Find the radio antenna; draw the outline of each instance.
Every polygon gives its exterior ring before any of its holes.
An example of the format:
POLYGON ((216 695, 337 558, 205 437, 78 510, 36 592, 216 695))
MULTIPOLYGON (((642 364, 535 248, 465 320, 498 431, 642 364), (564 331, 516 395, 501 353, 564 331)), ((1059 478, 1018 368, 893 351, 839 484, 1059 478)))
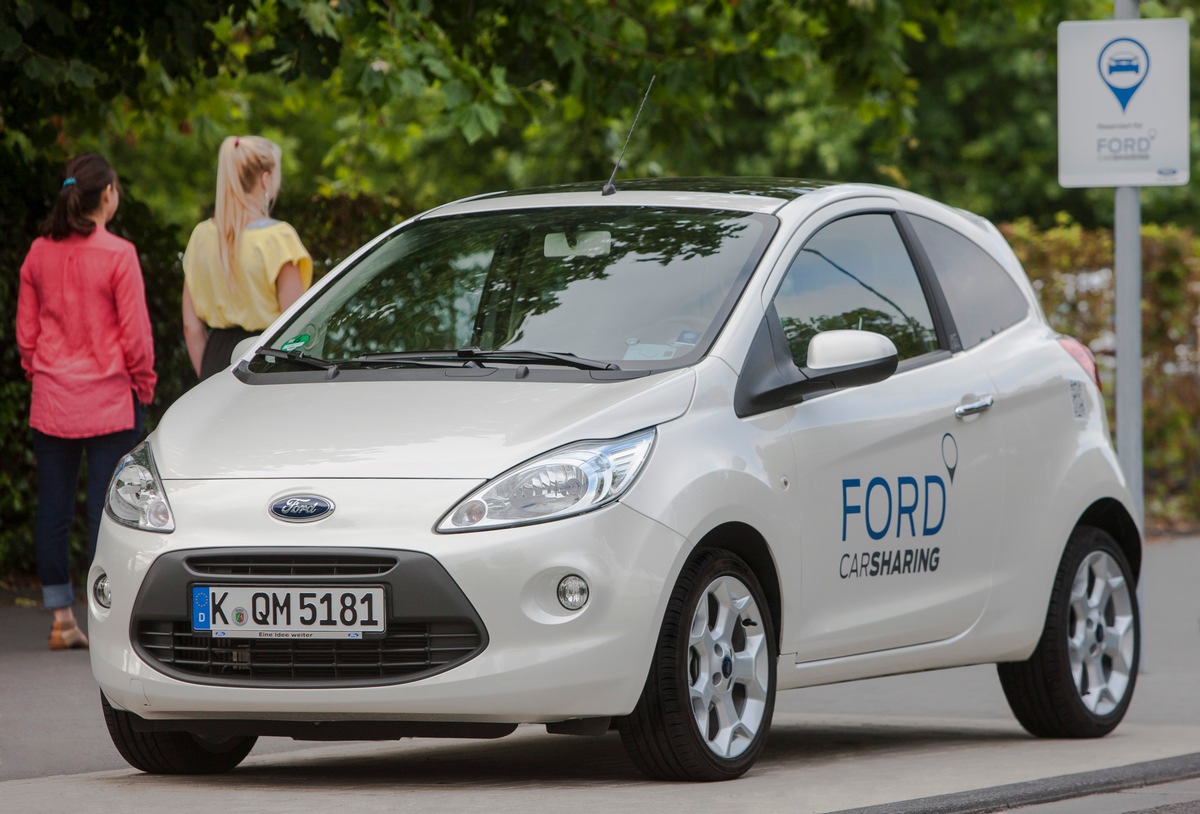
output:
POLYGON ((651 89, 657 75, 653 74, 630 129, 624 144, 616 162, 609 180, 602 188, 602 195, 607 196, 615 193, 616 189, 614 183, 617 172, 621 165, 624 154, 641 113, 648 98, 651 89))

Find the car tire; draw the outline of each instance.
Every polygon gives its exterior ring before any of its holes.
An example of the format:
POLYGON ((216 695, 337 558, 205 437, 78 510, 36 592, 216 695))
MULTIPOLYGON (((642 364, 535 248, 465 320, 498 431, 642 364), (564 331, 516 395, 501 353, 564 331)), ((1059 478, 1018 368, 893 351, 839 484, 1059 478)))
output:
POLYGON ((254 746, 257 738, 253 736, 237 736, 215 742, 184 732, 141 732, 134 729, 131 713, 113 708, 102 694, 101 698, 104 717, 112 740, 122 757, 134 768, 153 774, 214 774, 229 771, 238 766, 254 746))
POLYGON ((1111 535, 1100 529, 1081 525, 1072 533, 1056 575, 1042 636, 1032 656, 1023 662, 997 664, 1000 681, 1013 714, 1027 731, 1038 737, 1088 738, 1105 736, 1120 723, 1133 696, 1140 656, 1140 622, 1135 583, 1127 558, 1111 535))
POLYGON ((651 779, 709 781, 734 779, 745 773, 760 755, 769 730, 774 706, 777 648, 773 621, 762 589, 752 570, 734 553, 719 549, 704 549, 685 565, 669 600, 645 687, 633 713, 616 721, 623 743, 635 765, 651 779))

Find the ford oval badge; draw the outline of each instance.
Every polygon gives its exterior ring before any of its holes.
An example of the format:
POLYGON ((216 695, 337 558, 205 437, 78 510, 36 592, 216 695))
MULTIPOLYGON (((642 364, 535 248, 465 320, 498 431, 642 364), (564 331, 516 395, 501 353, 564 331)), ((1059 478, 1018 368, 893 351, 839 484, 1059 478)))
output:
POLYGON ((289 522, 311 522, 319 520, 327 516, 333 512, 335 507, 332 501, 325 498, 313 495, 290 495, 274 502, 270 507, 270 513, 277 518, 289 522))

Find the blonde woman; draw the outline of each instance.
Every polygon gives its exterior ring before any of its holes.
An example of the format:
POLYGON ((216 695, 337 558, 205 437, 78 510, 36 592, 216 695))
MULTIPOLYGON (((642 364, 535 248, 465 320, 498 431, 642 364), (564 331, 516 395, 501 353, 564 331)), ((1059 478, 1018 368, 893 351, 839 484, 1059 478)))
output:
POLYGON ((262 332, 312 284, 312 260, 293 227, 269 216, 281 184, 281 148, 268 139, 256 136, 232 136, 223 141, 219 153, 214 217, 195 226, 183 258, 185 277, 182 304, 185 339, 191 363, 201 381, 228 367, 233 348, 241 339, 262 332))

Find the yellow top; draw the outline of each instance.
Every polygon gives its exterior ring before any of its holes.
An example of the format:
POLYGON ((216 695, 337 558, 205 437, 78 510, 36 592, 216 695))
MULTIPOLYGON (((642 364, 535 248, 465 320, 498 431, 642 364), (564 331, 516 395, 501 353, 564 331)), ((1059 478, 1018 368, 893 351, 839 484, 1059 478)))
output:
POLYGON ((265 218, 247 225, 240 237, 232 287, 221 269, 218 252, 218 234, 214 221, 210 219, 199 223, 193 231, 183 257, 185 280, 196 314, 209 328, 226 328, 237 326, 255 332, 265 329, 281 314, 275 285, 281 269, 289 262, 296 264, 301 274, 303 288, 307 290, 312 281, 312 261, 294 228, 285 222, 265 218))

